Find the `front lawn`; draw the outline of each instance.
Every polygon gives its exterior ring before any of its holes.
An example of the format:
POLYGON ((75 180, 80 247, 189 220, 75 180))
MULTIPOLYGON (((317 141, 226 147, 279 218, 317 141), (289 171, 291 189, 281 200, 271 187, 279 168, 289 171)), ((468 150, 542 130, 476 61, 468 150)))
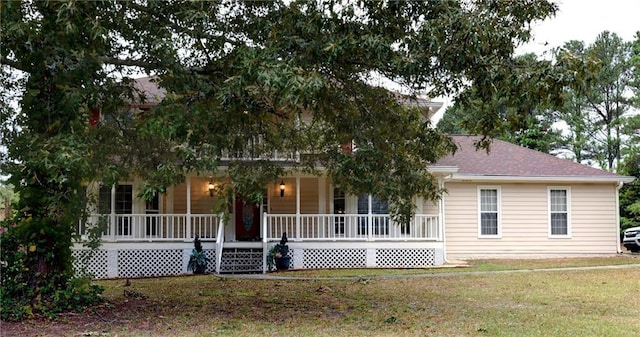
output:
POLYGON ((134 279, 126 286, 125 280, 98 281, 106 288, 105 296, 109 301, 84 313, 63 315, 57 321, 33 320, 22 323, 2 323, 2 335, 57 336, 368 336, 376 335, 401 336, 628 336, 640 330, 640 310, 637 304, 637 294, 640 282, 640 267, 590 270, 567 270, 469 274, 470 271, 549 268, 625 264, 640 264, 640 258, 629 255, 605 259, 506 260, 471 261, 469 267, 452 269, 402 270, 301 271, 276 274, 305 277, 315 274, 321 279, 271 280, 220 278, 213 275, 134 279), (415 277, 418 272, 425 274, 446 272, 448 277, 415 277), (379 278, 375 275, 397 275, 391 278, 379 278), (413 274, 413 277, 397 277, 402 273, 413 274), (342 280, 329 277, 356 276, 342 280))

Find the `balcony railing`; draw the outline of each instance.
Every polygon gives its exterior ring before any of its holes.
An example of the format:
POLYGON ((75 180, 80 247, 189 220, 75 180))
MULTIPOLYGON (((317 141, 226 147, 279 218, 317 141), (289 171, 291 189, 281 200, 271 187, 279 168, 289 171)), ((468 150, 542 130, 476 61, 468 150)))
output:
POLYGON ((224 151, 221 156, 220 159, 224 161, 238 160, 247 161, 262 160, 266 160, 288 162, 300 162, 300 152, 290 153, 280 152, 276 151, 266 152, 255 152, 251 151, 244 149, 246 150, 228 151, 224 151))
POLYGON ((392 221, 389 215, 373 214, 301 214, 297 215, 293 214, 280 215, 264 213, 264 222, 265 241, 277 241, 285 231, 290 241, 420 241, 430 240, 437 241, 441 240, 441 233, 438 219, 438 215, 428 214, 416 214, 408 224, 402 225, 392 221))
POLYGON ((211 214, 102 214, 104 215, 94 214, 89 216, 86 222, 79 222, 77 233, 83 239, 87 239, 91 228, 102 228, 101 238, 105 241, 179 241, 192 240, 197 236, 204 240, 216 240, 221 224, 220 216, 211 214))
POLYGON ((262 136, 256 136, 244 144, 240 144, 232 150, 226 150, 222 152, 220 159, 223 160, 241 160, 245 161, 260 160, 282 161, 293 162, 298 162, 300 159, 300 153, 296 151, 292 151, 288 152, 273 150, 271 146, 265 146, 262 136))

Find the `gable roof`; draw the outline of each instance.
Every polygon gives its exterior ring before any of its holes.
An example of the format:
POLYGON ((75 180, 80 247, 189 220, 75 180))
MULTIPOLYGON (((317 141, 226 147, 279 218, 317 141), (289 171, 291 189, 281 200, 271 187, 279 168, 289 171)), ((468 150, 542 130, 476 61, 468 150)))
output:
MULTIPOLYGON (((160 79, 156 76, 149 77, 142 77, 133 79, 133 87, 137 90, 140 97, 140 101, 144 101, 144 104, 137 104, 136 106, 147 108, 160 103, 167 93, 166 89, 159 85, 160 79)), ((425 113, 425 117, 429 119, 443 106, 443 102, 432 101, 430 98, 407 95, 396 92, 391 92, 398 101, 399 103, 404 104, 422 109, 425 113)))
POLYGON ((155 77, 143 77, 141 78, 134 79, 132 85, 137 91, 137 100, 145 103, 137 103, 132 105, 141 108, 150 108, 155 105, 159 104, 166 95, 166 89, 158 85, 159 78, 155 77))
POLYGON ((439 159, 435 166, 458 167, 458 172, 452 175, 454 179, 486 180, 519 180, 570 181, 609 182, 629 182, 634 179, 581 164, 496 139, 492 141, 489 153, 483 149, 476 150, 475 143, 480 140, 481 136, 474 136, 452 135, 452 139, 459 148, 455 154, 439 159))

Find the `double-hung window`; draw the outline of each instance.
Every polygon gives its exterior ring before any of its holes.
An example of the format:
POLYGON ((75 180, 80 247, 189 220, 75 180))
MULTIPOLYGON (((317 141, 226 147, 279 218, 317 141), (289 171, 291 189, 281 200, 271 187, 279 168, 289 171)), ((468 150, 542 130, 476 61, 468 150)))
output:
POLYGON ((132 235, 131 215, 133 210, 133 190, 132 185, 124 184, 126 185, 115 185, 115 204, 112 205, 111 186, 101 186, 99 193, 99 211, 103 214, 110 214, 112 209, 116 215, 116 235, 121 236, 125 236, 132 235))
POLYGON ((387 200, 383 200, 371 195, 359 195, 357 203, 357 210, 359 215, 359 220, 358 235, 365 235, 369 234, 368 229, 369 221, 371 221, 372 231, 373 229, 373 235, 388 235, 389 232, 388 204, 387 200))
POLYGON ((549 209, 549 237, 571 237, 570 214, 570 189, 567 187, 549 187, 549 197, 548 201, 549 209))
POLYGON ((478 236, 481 238, 498 238, 501 236, 500 201, 500 188, 491 186, 480 186, 478 189, 478 236))

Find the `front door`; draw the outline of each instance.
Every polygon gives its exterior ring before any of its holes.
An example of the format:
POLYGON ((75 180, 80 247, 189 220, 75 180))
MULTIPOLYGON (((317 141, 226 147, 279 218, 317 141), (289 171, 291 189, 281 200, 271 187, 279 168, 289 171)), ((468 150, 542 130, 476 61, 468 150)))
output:
POLYGON ((236 240, 241 241, 260 241, 260 214, 258 205, 253 203, 247 202, 240 198, 236 198, 235 207, 236 240))

